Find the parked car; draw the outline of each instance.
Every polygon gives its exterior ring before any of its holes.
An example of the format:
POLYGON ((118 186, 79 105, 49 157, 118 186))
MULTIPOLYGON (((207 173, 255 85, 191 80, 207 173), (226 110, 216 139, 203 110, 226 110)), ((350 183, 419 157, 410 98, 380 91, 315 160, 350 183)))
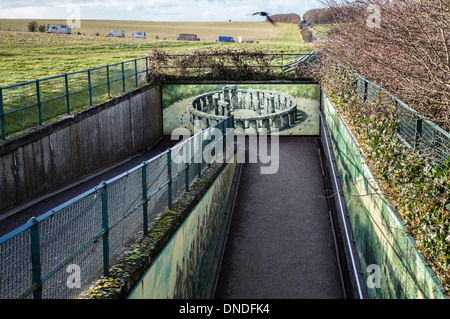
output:
POLYGON ((132 38, 140 38, 144 39, 148 38, 146 36, 146 32, 133 32, 127 37, 132 38))
POLYGON ((236 42, 233 37, 229 36, 219 36, 219 42, 236 42))
POLYGON ((124 39, 125 35, 125 32, 122 30, 114 30, 110 32, 107 36, 108 37, 123 37, 124 39))

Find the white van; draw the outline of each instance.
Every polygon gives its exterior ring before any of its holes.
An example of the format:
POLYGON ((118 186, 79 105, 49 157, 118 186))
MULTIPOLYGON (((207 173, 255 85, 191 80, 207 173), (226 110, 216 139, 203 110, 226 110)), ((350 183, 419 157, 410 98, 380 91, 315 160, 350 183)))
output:
POLYGON ((146 32, 133 32, 127 37, 132 38, 139 38, 146 39, 146 32))
POLYGON ((124 39, 125 35, 125 32, 122 30, 114 30, 110 32, 107 36, 108 37, 123 37, 124 39))

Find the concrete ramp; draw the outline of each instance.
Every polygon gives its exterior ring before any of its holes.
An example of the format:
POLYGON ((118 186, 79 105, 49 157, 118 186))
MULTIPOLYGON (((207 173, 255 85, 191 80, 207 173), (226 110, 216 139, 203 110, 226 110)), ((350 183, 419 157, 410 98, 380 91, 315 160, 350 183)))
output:
POLYGON ((316 137, 279 137, 279 168, 277 174, 260 175, 261 163, 248 163, 248 157, 243 165, 236 199, 214 295, 215 299, 341 299, 345 297, 327 201, 325 195, 324 182, 317 141, 316 137))

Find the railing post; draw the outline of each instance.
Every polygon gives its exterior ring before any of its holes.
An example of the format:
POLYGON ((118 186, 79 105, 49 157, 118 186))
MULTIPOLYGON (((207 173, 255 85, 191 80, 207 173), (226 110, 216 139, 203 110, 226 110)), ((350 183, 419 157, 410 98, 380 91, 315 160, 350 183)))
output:
POLYGON ((222 147, 222 151, 225 157, 225 153, 227 144, 226 142, 227 136, 226 132, 227 128, 228 125, 226 125, 229 120, 230 117, 228 118, 222 122, 222 138, 223 142, 222 147))
POLYGON ((125 81, 125 75, 124 66, 124 62, 121 63, 122 67, 122 80, 123 92, 127 91, 126 90, 125 81))
POLYGON ((109 65, 107 65, 106 68, 107 72, 106 70, 107 74, 107 88, 108 96, 111 96, 110 89, 110 80, 109 69, 109 65))
POLYGON ((1 139, 4 140, 6 139, 5 124, 5 119, 3 103, 3 97, 2 88, 0 88, 0 116, 1 134, 1 139))
POLYGON ((148 56, 145 57, 146 63, 146 82, 150 81, 149 80, 149 75, 148 60, 148 56))
POLYGON ((32 271, 32 275, 33 295, 34 299, 42 299, 42 289, 41 268, 40 245, 39 239, 39 235, 38 222, 34 217, 29 222, 33 224, 30 228, 30 245, 31 255, 32 271))
POLYGON ((200 140, 197 144, 199 148, 199 152, 200 160, 197 164, 197 173, 198 177, 201 177, 202 173, 203 154, 203 149, 202 132, 198 133, 198 139, 200 140))
POLYGON ((89 96, 89 102, 91 106, 93 105, 92 100, 92 91, 91 78, 91 74, 90 69, 87 70, 88 74, 88 80, 89 96))
POLYGON ((286 73, 284 71, 284 54, 281 54, 281 64, 282 74, 286 73))
POLYGON ((368 82, 365 78, 364 80, 364 96, 363 100, 364 102, 367 101, 368 95, 368 82))
POLYGON ((422 118, 418 117, 416 121, 416 127, 415 144, 416 149, 420 144, 422 137, 423 122, 422 118))
POLYGON ((39 81, 37 78, 36 83, 36 93, 37 97, 38 111, 38 124, 41 125, 42 125, 42 114, 41 105, 40 92, 40 88, 39 81))
POLYGON ((65 84, 66 102, 66 110, 67 114, 70 114, 70 101, 69 88, 68 79, 68 75, 69 74, 65 73, 65 84))
POLYGON ((103 249, 103 272, 105 276, 109 276, 109 237, 108 214, 108 204, 107 183, 103 181, 101 190, 102 210, 102 215, 103 249))
POLYGON ((147 186, 148 188, 147 181, 147 162, 143 162, 142 173, 142 190, 143 202, 143 231, 144 235, 148 235, 148 195, 147 186))
POLYGON ((172 164, 171 149, 169 149, 168 154, 167 168, 168 176, 168 208, 171 209, 172 207, 172 174, 171 170, 172 168, 172 164))
POLYGON ((134 60, 135 68, 135 87, 138 87, 138 79, 137 64, 137 59, 134 60))
POLYGON ((189 191, 189 171, 190 163, 186 162, 185 165, 185 190, 188 191, 189 191))

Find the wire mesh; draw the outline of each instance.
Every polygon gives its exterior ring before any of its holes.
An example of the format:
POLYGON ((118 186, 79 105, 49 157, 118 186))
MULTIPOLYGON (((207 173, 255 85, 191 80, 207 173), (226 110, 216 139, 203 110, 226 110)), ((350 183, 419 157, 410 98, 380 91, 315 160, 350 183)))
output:
MULTIPOLYGON (((186 182, 190 185, 200 173, 198 169, 207 167, 209 163, 204 160, 202 150, 211 141, 212 127, 193 136, 188 140, 123 174, 108 181, 41 216, 36 219, 39 238, 39 265, 32 265, 30 223, 26 224, 24 230, 4 236, 0 241, 0 299, 24 297, 34 298, 31 288, 37 282, 33 281, 33 269, 39 266, 42 285, 42 298, 51 299, 75 298, 99 277, 104 273, 104 258, 109 258, 109 264, 113 264, 143 231, 144 227, 149 227, 168 206, 169 200, 169 180, 173 201, 186 190, 186 182), (80 270, 81 286, 72 286, 70 280, 70 268, 73 264, 80 270), (143 225, 143 204, 146 199, 148 204, 148 225, 143 225), (105 255, 103 236, 106 236, 109 254, 105 255), (173 154, 179 154, 184 160, 178 161, 174 160, 173 154), (104 229, 104 216, 106 212, 108 228, 104 229), (147 198, 144 197, 144 186, 147 186, 147 198)), ((214 127, 223 131, 227 127, 222 121, 214 127)), ((222 138, 215 138, 212 143, 223 143, 222 138)), ((228 125, 232 125, 233 121, 227 121, 228 125)))
POLYGON ((14 299, 19 297, 22 293, 24 291, 30 287, 32 283, 31 259, 29 257, 31 253, 30 248, 30 243, 29 228, 0 243, 0 299, 14 299))
MULTIPOLYGON (((39 222, 40 243, 41 253, 41 271, 43 275, 50 273, 60 265, 65 264, 72 254, 83 247, 87 243, 96 235, 101 232, 101 220, 102 207, 100 191, 94 191, 67 205, 61 208, 39 222)), ((45 296, 49 298, 59 298, 63 295, 60 291, 66 290, 66 281, 61 279, 56 281, 53 280, 53 289, 44 289, 45 296)), ((92 256, 85 256, 82 261, 97 264, 98 255, 92 256)), ((82 275, 86 276, 91 274, 87 272, 82 275)))
POLYGON ((106 185, 107 189, 108 225, 112 227, 109 231, 109 238, 110 264, 117 260, 124 250, 130 243, 135 241, 138 235, 142 233, 143 227, 143 217, 142 206, 143 202, 142 193, 142 171, 140 167, 123 175, 106 185))
POLYGON ((450 160, 450 134, 435 124, 425 118, 419 113, 403 102, 392 96, 389 92, 358 75, 357 76, 357 94, 361 99, 373 102, 377 102, 381 99, 391 102, 397 103, 397 127, 399 135, 402 137, 402 141, 410 147, 415 147, 425 155, 429 156, 429 160, 433 165, 437 165, 442 168, 446 166, 445 162, 450 160))

